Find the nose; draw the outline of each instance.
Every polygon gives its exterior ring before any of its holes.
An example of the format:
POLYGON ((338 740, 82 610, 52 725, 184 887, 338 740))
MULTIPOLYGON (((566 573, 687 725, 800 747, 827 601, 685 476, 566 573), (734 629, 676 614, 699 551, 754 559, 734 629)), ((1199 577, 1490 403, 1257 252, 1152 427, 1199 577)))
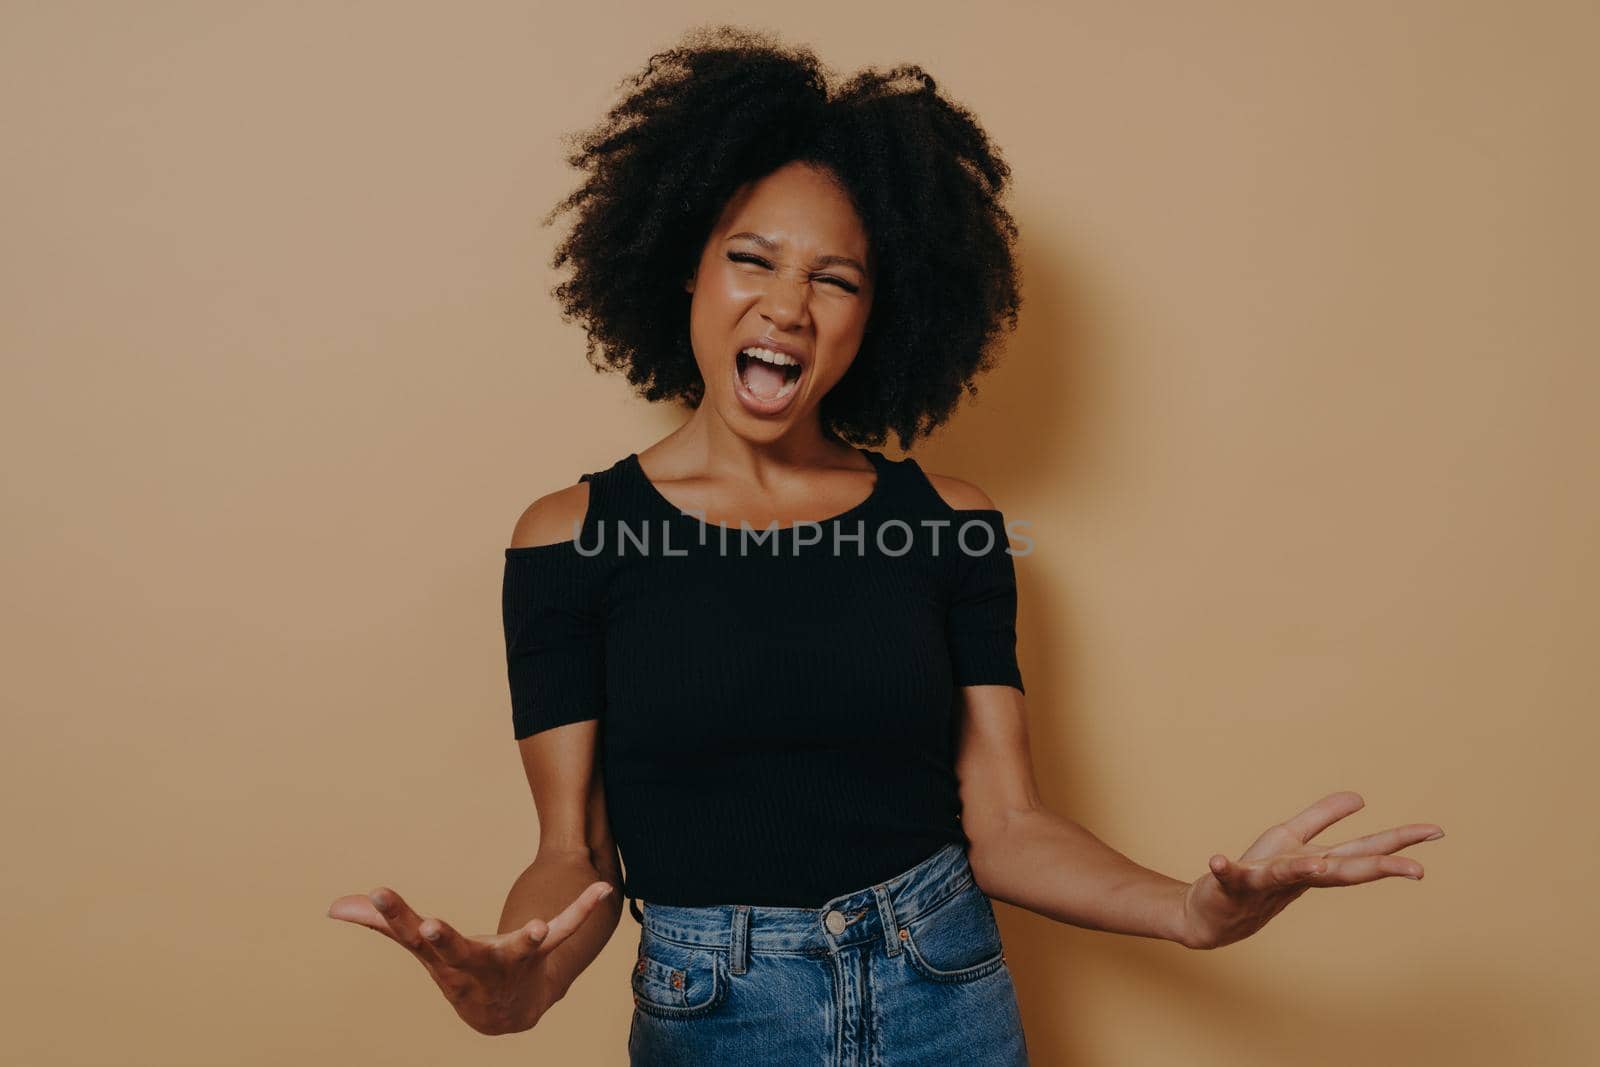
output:
POLYGON ((785 274, 789 273, 780 268, 773 272, 772 280, 765 286, 761 303, 762 314, 777 327, 791 328, 804 322, 808 313, 811 286, 808 273, 804 271, 793 271, 794 281, 785 281, 785 274))

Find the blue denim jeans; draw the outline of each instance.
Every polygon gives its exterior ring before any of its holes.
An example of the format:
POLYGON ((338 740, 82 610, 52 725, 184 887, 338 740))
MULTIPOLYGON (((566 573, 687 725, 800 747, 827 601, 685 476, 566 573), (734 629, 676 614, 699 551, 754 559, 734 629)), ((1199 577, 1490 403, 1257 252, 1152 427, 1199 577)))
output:
POLYGON ((695 907, 643 903, 638 958, 631 977, 635 1006, 629 1038, 630 1063, 636 1067, 723 1065, 781 1067, 1026 1066, 1028 1059, 1019 1009, 990 900, 976 884, 964 847, 947 843, 919 864, 883 882, 836 897, 817 909, 727 904, 695 907))

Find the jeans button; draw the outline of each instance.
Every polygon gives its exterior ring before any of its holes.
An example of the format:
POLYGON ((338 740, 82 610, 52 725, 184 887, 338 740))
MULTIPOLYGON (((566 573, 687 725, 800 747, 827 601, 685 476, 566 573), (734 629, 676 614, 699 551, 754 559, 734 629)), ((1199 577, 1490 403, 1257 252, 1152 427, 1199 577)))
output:
POLYGON ((824 919, 824 922, 828 930, 835 935, 842 933, 846 926, 846 922, 842 913, 836 909, 828 911, 824 919))

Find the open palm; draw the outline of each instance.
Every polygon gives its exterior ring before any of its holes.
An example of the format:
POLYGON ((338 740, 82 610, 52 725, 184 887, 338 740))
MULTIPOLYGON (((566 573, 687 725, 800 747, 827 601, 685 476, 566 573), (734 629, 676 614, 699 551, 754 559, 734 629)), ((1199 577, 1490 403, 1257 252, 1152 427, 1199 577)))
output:
POLYGON ((547 965, 548 954, 571 935, 595 910, 595 906, 612 891, 608 882, 595 882, 549 922, 537 918, 509 933, 465 936, 438 917, 422 918, 393 890, 383 886, 368 893, 338 897, 328 909, 327 916, 374 929, 404 947, 421 963, 463 1020, 479 1032, 492 1035, 524 1031, 532 1027, 561 995, 547 965))
POLYGON ((1434 824, 1410 824, 1328 846, 1311 840, 1333 823, 1364 807, 1364 800, 1352 791, 1339 791, 1326 796, 1288 820, 1269 828, 1234 862, 1221 853, 1211 856, 1209 873, 1192 882, 1184 897, 1185 943, 1197 948, 1217 948, 1248 937, 1309 888, 1355 885, 1394 875, 1420 880, 1424 870, 1416 860, 1391 854, 1416 843, 1443 837, 1443 830, 1434 824))

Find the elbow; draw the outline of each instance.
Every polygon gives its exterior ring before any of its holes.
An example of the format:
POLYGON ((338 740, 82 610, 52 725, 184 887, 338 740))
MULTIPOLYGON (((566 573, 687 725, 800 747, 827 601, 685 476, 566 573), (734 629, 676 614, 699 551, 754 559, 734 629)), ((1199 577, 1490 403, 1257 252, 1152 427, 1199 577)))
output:
POLYGON ((623 893, 623 882, 621 865, 617 847, 612 839, 608 836, 603 840, 590 843, 588 850, 590 864, 598 880, 607 881, 613 888, 612 900, 621 900, 623 893))
POLYGON ((962 817, 963 830, 968 842, 967 857, 976 882, 985 894, 995 899, 1005 899, 1000 895, 1006 882, 1004 871, 1007 860, 1015 858, 1016 851, 1012 844, 1012 834, 1018 819, 1026 813, 1005 809, 965 812, 962 817))

